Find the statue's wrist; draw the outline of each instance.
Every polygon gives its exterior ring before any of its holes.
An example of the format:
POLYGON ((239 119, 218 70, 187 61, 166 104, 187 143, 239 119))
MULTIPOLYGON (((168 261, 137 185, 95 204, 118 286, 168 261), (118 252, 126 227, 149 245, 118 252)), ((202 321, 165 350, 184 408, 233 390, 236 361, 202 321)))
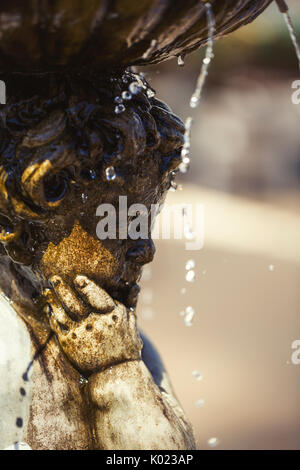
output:
POLYGON ((89 390, 91 401, 99 407, 105 407, 113 404, 117 400, 132 399, 132 394, 135 394, 138 386, 145 385, 146 374, 148 380, 148 375, 146 367, 141 359, 132 359, 134 360, 125 361, 107 368, 101 371, 93 373, 89 378, 89 390))

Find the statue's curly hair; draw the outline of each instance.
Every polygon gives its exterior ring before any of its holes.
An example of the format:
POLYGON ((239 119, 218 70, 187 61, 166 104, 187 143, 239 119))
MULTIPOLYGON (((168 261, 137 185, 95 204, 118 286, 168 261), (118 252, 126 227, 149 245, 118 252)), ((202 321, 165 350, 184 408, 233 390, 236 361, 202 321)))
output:
POLYGON ((184 126, 165 104, 155 98, 153 90, 149 87, 143 77, 127 71, 120 76, 92 76, 85 78, 79 75, 74 76, 53 74, 32 76, 11 75, 6 79, 8 101, 1 111, 0 140, 0 241, 5 246, 20 236, 22 221, 41 223, 49 218, 52 212, 62 204, 71 182, 80 185, 86 184, 86 180, 99 179, 106 185, 107 168, 114 166, 120 186, 127 171, 133 174, 139 172, 145 154, 157 163, 161 176, 162 193, 170 182, 169 176, 180 163, 180 150, 183 142, 184 126), (130 94, 129 88, 135 92, 130 94), (121 104, 122 92, 124 98, 121 104))

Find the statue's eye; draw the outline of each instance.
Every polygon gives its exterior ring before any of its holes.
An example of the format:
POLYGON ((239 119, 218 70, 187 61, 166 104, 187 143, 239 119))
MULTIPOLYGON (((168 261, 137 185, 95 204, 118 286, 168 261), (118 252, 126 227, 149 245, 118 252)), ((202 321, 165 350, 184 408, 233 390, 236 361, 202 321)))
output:
POLYGON ((45 197, 48 202, 56 202, 60 200, 65 196, 68 184, 67 178, 65 174, 61 173, 58 173, 50 177, 47 177, 44 181, 44 191, 45 197))

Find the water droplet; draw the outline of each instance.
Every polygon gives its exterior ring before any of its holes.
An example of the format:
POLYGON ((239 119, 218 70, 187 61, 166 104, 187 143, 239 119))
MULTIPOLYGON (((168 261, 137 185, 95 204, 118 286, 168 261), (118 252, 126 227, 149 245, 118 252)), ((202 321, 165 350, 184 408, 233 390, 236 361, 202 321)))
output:
POLYGON ((184 174, 188 172, 189 167, 183 163, 182 162, 179 166, 179 171, 184 174))
POLYGON ((184 146, 181 152, 181 154, 182 158, 187 157, 190 153, 189 149, 188 148, 184 146))
POLYGON ((195 280, 195 271, 193 270, 189 270, 186 274, 186 281, 189 282, 194 282, 195 280))
POLYGON ((179 314, 180 316, 184 317, 186 313, 184 310, 182 311, 180 311, 179 314))
POLYGON ((153 98, 155 95, 155 91, 149 88, 148 88, 146 93, 147 93, 148 98, 153 98))
POLYGON ((209 447, 213 448, 219 445, 220 442, 218 438, 217 437, 213 437, 209 439, 208 440, 207 442, 209 447))
POLYGON ((186 288, 182 288, 180 292, 182 295, 186 294, 186 288))
POLYGON ((195 369, 192 373, 192 375, 196 380, 201 381, 203 380, 203 376, 200 371, 196 370, 195 369))
POLYGON ((122 79, 123 83, 128 83, 129 81, 129 75, 125 73, 124 75, 123 73, 122 79))
POLYGON ((106 177, 107 180, 110 181, 114 180, 116 178, 116 174, 115 169, 113 166, 108 166, 110 167, 107 167, 105 171, 106 177))
POLYGON ((275 270, 275 266, 271 264, 270 266, 269 264, 269 271, 272 272, 275 270))
POLYGON ((180 55, 179 54, 177 62, 179 66, 184 66, 185 64, 183 57, 180 55))
POLYGON ((80 376, 79 380, 79 384, 81 388, 82 387, 88 383, 88 379, 84 378, 86 377, 80 376))
POLYGON ((119 114, 125 111, 126 108, 125 107, 123 104, 118 104, 115 108, 115 114, 119 114))
POLYGON ((185 316, 184 321, 185 325, 189 327, 193 325, 192 324, 194 316, 195 313, 193 308, 191 306, 187 306, 185 310, 185 316))
POLYGON ((195 261, 192 259, 191 259, 187 261, 185 268, 186 270, 190 270, 194 268, 195 268, 195 261))
POLYGON ((200 408, 204 406, 205 402, 205 401, 204 399, 200 399, 196 401, 195 406, 198 408, 200 408))
POLYGON ((177 183, 173 181, 171 181, 169 190, 172 191, 176 191, 178 187, 177 183))
POLYGON ((122 98, 125 100, 131 100, 132 98, 132 96, 130 92, 128 91, 123 91, 122 94, 122 98))
POLYGON ((84 203, 85 205, 88 200, 88 196, 84 193, 81 194, 82 201, 83 205, 84 203))
POLYGON ((135 82, 130 83, 129 87, 129 91, 133 94, 137 94, 141 92, 142 88, 139 84, 139 83, 135 81, 135 82))
POLYGON ((92 169, 89 170, 90 177, 93 181, 96 177, 96 171, 92 169))
POLYGON ((114 102, 118 104, 122 104, 123 103, 123 99, 119 96, 117 96, 114 98, 114 102))
POLYGON ((191 98, 190 103, 190 107, 192 108, 196 108, 198 106, 199 102, 200 101, 196 95, 193 95, 191 98))

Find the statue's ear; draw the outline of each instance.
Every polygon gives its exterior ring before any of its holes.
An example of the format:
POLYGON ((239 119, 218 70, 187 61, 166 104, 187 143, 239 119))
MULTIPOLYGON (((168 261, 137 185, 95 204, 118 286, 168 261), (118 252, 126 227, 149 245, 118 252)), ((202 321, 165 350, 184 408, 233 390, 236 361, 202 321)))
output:
POLYGON ((68 183, 65 171, 59 171, 51 161, 47 159, 40 163, 38 162, 34 163, 25 169, 22 175, 21 182, 21 186, 23 195, 28 198, 28 196, 35 205, 47 210, 58 207, 66 195, 68 183))

